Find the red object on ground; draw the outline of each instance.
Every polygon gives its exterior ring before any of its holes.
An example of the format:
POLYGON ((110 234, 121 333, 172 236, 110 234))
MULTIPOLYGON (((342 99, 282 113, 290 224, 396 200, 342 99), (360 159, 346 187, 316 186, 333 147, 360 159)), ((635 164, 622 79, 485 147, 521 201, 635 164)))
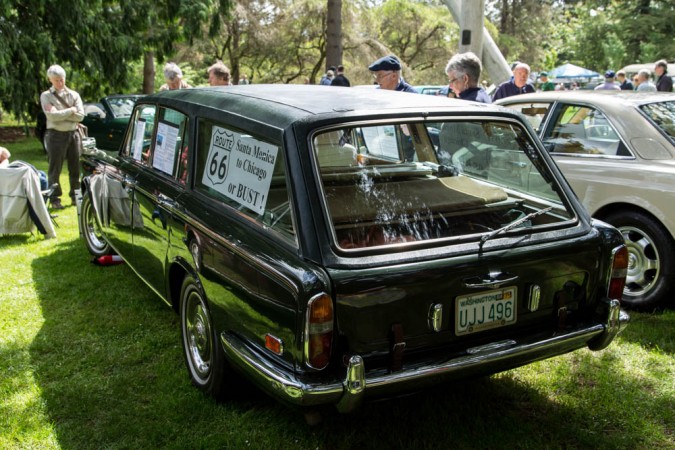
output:
POLYGON ((105 266, 119 264, 124 262, 122 258, 118 255, 106 255, 93 259, 92 262, 96 265, 105 266))

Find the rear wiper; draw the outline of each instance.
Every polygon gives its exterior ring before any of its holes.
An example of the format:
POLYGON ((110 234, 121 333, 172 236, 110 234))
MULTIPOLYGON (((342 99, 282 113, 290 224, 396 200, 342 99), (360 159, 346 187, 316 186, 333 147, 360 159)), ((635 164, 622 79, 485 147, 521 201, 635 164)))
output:
POLYGON ((492 231, 483 235, 480 240, 479 249, 481 249, 485 242, 497 235, 501 233, 505 232, 517 227, 525 222, 550 211, 554 208, 552 207, 549 207, 533 212, 522 217, 498 229, 492 231))

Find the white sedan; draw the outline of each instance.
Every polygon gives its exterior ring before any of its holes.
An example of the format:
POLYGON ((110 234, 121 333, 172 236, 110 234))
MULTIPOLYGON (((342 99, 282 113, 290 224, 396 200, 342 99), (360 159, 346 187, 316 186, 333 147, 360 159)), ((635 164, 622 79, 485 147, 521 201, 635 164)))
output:
POLYGON ((665 300, 675 289, 675 93, 594 92, 582 91, 555 91, 515 96, 500 100, 496 103, 519 111, 525 115, 592 216, 612 224, 622 232, 629 249, 629 267, 623 302, 633 307, 650 308, 665 300))

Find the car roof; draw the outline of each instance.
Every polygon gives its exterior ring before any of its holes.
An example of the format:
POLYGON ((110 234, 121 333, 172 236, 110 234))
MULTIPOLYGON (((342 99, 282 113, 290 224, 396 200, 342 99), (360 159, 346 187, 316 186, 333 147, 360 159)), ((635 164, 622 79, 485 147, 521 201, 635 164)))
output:
MULTIPOLYGON (((638 72, 642 69, 646 69, 653 73, 656 62, 652 62, 650 63, 638 63, 625 66, 621 69, 628 75, 632 75, 638 72)), ((667 63, 667 73, 672 77, 675 73, 675 63, 667 63)))
POLYGON ((255 118, 264 118, 265 123, 283 128, 296 121, 303 120, 315 120, 323 118, 353 116, 371 116, 401 113, 408 114, 444 113, 483 114, 490 110, 513 115, 509 110, 479 103, 411 93, 389 91, 378 89, 358 89, 343 87, 312 85, 259 85, 250 85, 219 87, 210 87, 165 91, 145 97, 144 102, 158 102, 169 105, 173 103, 177 105, 194 104, 239 114, 255 118))
POLYGON ((675 101, 675 93, 659 92, 608 91, 587 91, 580 90, 576 91, 554 91, 542 92, 513 96, 498 100, 496 104, 504 104, 528 102, 547 101, 555 101, 559 100, 591 103, 601 105, 616 105, 617 102, 628 106, 638 106, 643 104, 666 101, 675 101))
POLYGON ((108 95, 102 98, 110 99, 117 98, 124 98, 135 97, 139 98, 144 97, 147 95, 145 94, 115 94, 111 95, 108 95))

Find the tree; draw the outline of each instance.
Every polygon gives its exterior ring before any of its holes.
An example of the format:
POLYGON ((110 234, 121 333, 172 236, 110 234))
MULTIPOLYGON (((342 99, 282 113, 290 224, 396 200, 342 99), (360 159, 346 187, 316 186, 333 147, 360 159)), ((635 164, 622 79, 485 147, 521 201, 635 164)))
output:
POLYGON ((553 7, 554 1, 528 0, 486 0, 486 11, 488 20, 497 25, 498 33, 496 43, 507 61, 513 61, 520 60, 526 62, 533 67, 540 65, 547 57, 547 53, 551 51, 551 44, 555 45, 558 42, 551 42, 551 37, 554 36, 556 24, 554 20, 553 7))
POLYGON ((342 0, 327 0, 326 39, 326 67, 335 66, 342 64, 342 0))
POLYGON ((456 52, 458 40, 459 27, 453 20, 447 7, 437 2, 432 3, 409 0, 390 0, 373 10, 374 17, 377 22, 376 33, 370 36, 369 47, 382 57, 382 49, 397 56, 407 68, 406 78, 408 82, 425 84, 446 82, 444 68, 449 58, 456 52))
POLYGON ((20 2, 0 0, 0 34, 3 38, 3 44, 0 48, 0 94, 3 106, 19 117, 30 118, 38 111, 39 93, 49 86, 46 77, 46 68, 52 64, 58 63, 66 68, 69 85, 75 87, 85 98, 96 97, 104 93, 128 90, 129 69, 131 61, 138 61, 145 49, 152 48, 161 54, 170 48, 177 35, 177 27, 172 25, 176 14, 171 9, 175 4, 171 1, 158 4, 145 0, 120 0, 116 1, 96 0, 77 0, 68 3, 67 7, 55 0, 24 0, 20 2))

